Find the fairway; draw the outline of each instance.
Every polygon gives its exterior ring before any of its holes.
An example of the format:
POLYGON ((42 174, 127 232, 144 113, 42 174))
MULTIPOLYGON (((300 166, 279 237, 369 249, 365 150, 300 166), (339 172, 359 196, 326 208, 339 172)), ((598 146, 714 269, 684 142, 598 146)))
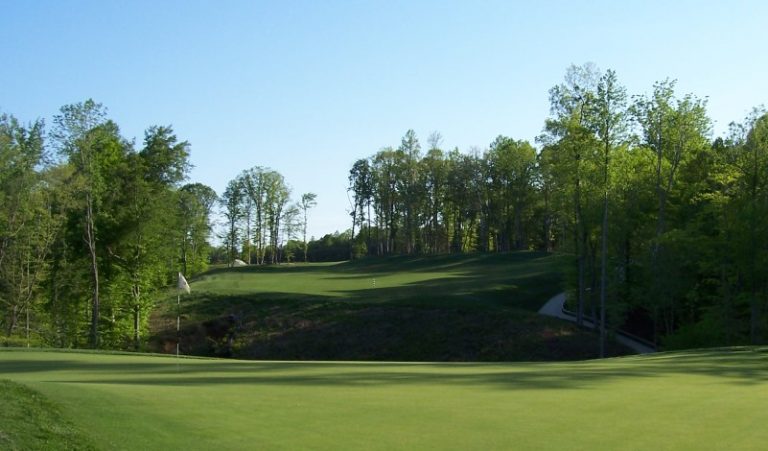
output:
POLYGON ((65 417, 91 436, 97 447, 104 449, 628 449, 762 449, 768 439, 768 348, 689 352, 567 363, 465 364, 426 363, 262 362, 50 351, 0 350, 0 378, 27 385, 61 406, 65 417))
POLYGON ((320 298, 358 303, 419 303, 444 307, 458 304, 466 306, 509 305, 535 311, 551 295, 556 293, 561 282, 560 265, 562 257, 541 252, 514 252, 516 253, 412 257, 404 256, 331 263, 253 266, 215 269, 192 281, 193 291, 221 295, 237 295, 252 294, 299 299, 320 298))

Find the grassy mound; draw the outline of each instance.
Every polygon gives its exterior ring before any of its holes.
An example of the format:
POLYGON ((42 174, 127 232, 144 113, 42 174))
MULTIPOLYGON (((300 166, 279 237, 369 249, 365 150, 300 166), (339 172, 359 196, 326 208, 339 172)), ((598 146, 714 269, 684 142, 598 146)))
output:
MULTIPOLYGON (((94 449, 89 439, 62 416, 59 408, 40 394, 26 387, 7 380, 0 380, 0 449, 7 450, 30 450, 45 449, 68 450, 81 450, 94 449)), ((0 376, 3 368, 0 364, 0 376)))
POLYGON ((436 363, 264 362, 87 353, 0 350, 0 376, 31 387, 61 406, 63 413, 81 429, 89 431, 95 444, 102 449, 561 449, 620 450, 651 449, 685 450, 762 449, 768 441, 766 398, 768 391, 768 348, 745 348, 694 351, 565 363, 436 363))
MULTIPOLYGON (((183 328, 182 352, 199 355, 230 355, 243 358, 316 360, 457 361, 573 360, 595 357, 598 349, 595 335, 559 321, 539 316, 535 313, 545 301, 560 290, 560 257, 541 253, 521 252, 507 254, 442 256, 436 257, 397 257, 331 264, 287 265, 213 270, 192 282, 193 294, 182 299, 183 328)), ((168 302, 152 324, 155 335, 153 350, 160 352, 175 350, 176 298, 168 302)), ((610 351, 614 355, 628 352, 615 345, 610 351)))

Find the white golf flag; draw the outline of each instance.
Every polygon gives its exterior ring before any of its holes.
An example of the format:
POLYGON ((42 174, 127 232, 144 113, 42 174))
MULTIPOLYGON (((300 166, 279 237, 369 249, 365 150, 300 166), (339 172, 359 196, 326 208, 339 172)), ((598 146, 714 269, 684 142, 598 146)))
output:
POLYGON ((181 272, 179 272, 178 275, 178 289, 181 291, 185 291, 188 295, 191 291, 189 284, 181 272))

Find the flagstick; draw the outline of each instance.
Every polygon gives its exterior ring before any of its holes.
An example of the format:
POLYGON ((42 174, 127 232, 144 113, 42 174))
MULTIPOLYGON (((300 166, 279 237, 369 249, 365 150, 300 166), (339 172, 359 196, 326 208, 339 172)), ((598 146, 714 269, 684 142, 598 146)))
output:
POLYGON ((179 356, 180 334, 180 294, 181 293, 177 294, 177 335, 176 354, 177 360, 179 356))
POLYGON ((177 372, 179 368, 180 342, 181 338, 180 329, 180 302, 181 290, 183 290, 190 294, 190 288, 188 283, 181 272, 178 273, 178 280, 177 287, 179 291, 177 293, 177 333, 176 354, 177 372))

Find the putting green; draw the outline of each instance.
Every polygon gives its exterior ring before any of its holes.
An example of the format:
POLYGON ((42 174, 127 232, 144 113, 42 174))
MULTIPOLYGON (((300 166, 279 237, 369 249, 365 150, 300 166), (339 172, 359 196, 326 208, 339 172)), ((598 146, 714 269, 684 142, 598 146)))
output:
POLYGON ((30 386, 61 406, 65 417, 91 436, 98 447, 109 449, 600 449, 763 449, 768 440, 768 348, 748 348, 677 353, 570 363, 469 364, 397 363, 259 362, 52 351, 0 350, 0 377, 30 386))

